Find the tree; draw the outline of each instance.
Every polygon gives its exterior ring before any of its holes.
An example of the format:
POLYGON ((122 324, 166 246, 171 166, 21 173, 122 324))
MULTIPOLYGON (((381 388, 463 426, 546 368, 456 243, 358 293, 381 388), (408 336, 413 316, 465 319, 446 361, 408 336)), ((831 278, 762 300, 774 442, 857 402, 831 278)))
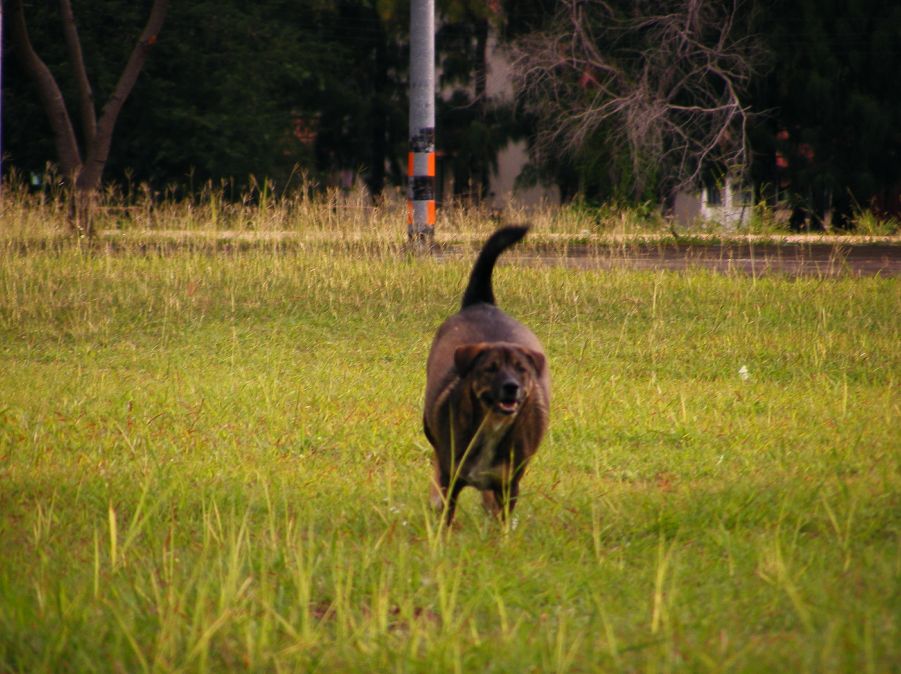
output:
POLYGON ((455 197, 467 197, 476 203, 487 195, 489 172, 496 159, 497 149, 492 141, 490 124, 488 118, 490 105, 486 90, 489 22, 496 18, 496 9, 489 3, 467 0, 448 0, 440 4, 441 21, 436 40, 439 51, 439 68, 440 75, 437 125, 441 136, 445 170, 451 170, 455 197))
MULTIPOLYGON (((124 133, 108 166, 111 179, 137 181, 182 197, 191 194, 196 185, 229 183, 229 195, 237 197, 250 184, 268 179, 283 188, 296 167, 314 180, 319 178, 315 148, 323 141, 323 102, 333 98, 345 57, 330 35, 336 10, 322 3, 287 0, 261 0, 251 3, 234 0, 195 0, 172 4, 165 34, 160 38, 158 55, 148 63, 128 107, 121 116, 124 133)), ((92 0, 117 8, 127 9, 129 2, 121 0, 92 0)), ((96 21, 92 27, 95 43, 104 30, 96 21)))
POLYGON ((898 85, 898 72, 901 61, 901 5, 890 0, 761 0, 754 29, 765 37, 770 54, 769 67, 753 84, 753 105, 766 113, 755 120, 752 139, 755 149, 754 178, 767 196, 786 201, 799 213, 810 213, 816 227, 830 210, 833 226, 846 227, 855 208, 871 208, 884 213, 901 214, 901 89, 898 85))
POLYGON ((561 11, 549 27, 525 35, 514 43, 517 87, 523 106, 537 118, 538 132, 532 155, 542 163, 573 164, 602 190, 630 198, 667 197, 680 188, 697 184, 707 171, 743 172, 749 160, 747 135, 749 115, 745 94, 761 50, 747 30, 739 0, 723 3, 700 0, 633 1, 565 0, 561 11))
POLYGON ((316 146, 317 166, 326 171, 349 170, 360 171, 371 195, 377 199, 386 184, 400 185, 404 183, 406 164, 399 159, 406 156, 408 132, 406 113, 408 108, 406 76, 409 58, 407 48, 409 21, 409 4, 395 0, 345 0, 335 4, 336 12, 331 21, 323 26, 331 43, 330 50, 334 61, 322 96, 318 101, 320 131, 316 146))
POLYGON ((17 56, 34 82, 51 126, 59 162, 64 177, 74 189, 73 225, 81 234, 92 235, 91 204, 100 183, 109 154, 114 129, 121 110, 133 87, 162 26, 168 6, 168 0, 154 0, 147 22, 131 52, 115 87, 97 118, 93 91, 88 77, 79 36, 70 0, 60 0, 60 10, 66 47, 77 87, 79 120, 81 125, 81 145, 78 140, 64 97, 52 73, 33 47, 28 32, 22 0, 8 0, 12 11, 10 30, 11 40, 17 56))

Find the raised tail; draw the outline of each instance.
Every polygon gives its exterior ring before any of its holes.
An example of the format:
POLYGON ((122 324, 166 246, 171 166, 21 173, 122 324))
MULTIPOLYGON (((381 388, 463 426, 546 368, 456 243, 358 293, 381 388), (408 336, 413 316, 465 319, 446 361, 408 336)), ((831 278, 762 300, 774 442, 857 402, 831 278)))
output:
POLYGON ((473 267, 468 284, 463 296, 461 309, 474 304, 481 303, 495 304, 492 286, 492 272, 498 258, 502 252, 522 239, 529 230, 529 226, 508 226, 495 231, 485 243, 473 267))

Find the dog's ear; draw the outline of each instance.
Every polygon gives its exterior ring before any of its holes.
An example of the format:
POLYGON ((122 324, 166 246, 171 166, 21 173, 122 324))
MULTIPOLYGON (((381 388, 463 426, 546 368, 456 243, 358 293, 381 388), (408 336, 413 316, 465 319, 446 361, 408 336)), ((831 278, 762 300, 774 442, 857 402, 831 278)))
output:
POLYGON ((533 366, 537 375, 540 376, 543 372, 546 365, 546 358, 544 354, 538 351, 527 349, 523 349, 526 356, 533 366))
POLYGON ((489 346, 487 343, 481 342, 479 343, 467 344, 456 348, 454 356, 455 365, 459 375, 464 378, 472 367, 475 361, 489 346))

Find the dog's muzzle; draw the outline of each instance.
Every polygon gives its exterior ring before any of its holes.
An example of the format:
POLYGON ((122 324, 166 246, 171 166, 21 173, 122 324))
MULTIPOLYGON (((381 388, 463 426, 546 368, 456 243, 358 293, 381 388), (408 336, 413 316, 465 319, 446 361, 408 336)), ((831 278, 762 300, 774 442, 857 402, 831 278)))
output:
POLYGON ((483 403, 489 408, 503 415, 514 415, 519 409, 524 398, 524 394, 523 387, 517 382, 513 380, 507 380, 498 385, 494 391, 487 392, 482 397, 483 403))

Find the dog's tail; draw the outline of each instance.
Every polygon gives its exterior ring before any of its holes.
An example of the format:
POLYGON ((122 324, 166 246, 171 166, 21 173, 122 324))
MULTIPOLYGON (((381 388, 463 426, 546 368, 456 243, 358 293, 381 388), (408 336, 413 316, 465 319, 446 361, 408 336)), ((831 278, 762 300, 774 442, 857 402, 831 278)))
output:
POLYGON ((462 301, 462 308, 479 303, 495 304, 492 286, 492 272, 498 258, 502 252, 522 239, 529 230, 529 226, 508 226, 494 232, 485 243, 475 263, 466 289, 462 301))

